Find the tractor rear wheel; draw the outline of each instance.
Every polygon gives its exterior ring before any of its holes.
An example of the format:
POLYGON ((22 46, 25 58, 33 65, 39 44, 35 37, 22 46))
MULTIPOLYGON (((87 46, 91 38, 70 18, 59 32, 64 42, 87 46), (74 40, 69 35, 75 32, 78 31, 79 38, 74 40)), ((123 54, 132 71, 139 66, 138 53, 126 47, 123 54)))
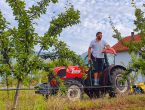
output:
POLYGON ((70 80, 66 82, 67 91, 66 96, 69 100, 74 101, 78 100, 79 99, 83 99, 84 91, 83 85, 79 82, 75 80, 70 80))
POLYGON ((111 75, 110 77, 111 77, 112 84, 110 85, 114 87, 111 88, 111 92, 109 94, 110 97, 114 97, 118 94, 129 94, 130 90, 130 79, 127 77, 125 81, 126 82, 122 82, 119 80, 122 80, 122 75, 123 77, 122 72, 123 72, 125 71, 121 68, 118 68, 114 69, 114 70, 111 75))

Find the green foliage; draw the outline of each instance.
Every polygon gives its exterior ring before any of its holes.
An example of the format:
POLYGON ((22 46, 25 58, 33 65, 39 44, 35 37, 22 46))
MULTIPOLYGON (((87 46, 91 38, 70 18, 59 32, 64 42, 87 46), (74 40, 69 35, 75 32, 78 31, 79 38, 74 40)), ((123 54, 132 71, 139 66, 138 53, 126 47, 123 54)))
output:
POLYGON ((4 104, 1 100, 0 102, 0 109, 3 110, 4 108, 4 104))
MULTIPOLYGON (((136 59, 137 55, 134 54, 134 55, 133 54, 130 54, 131 57, 132 57, 131 62, 128 63, 128 65, 126 66, 126 71, 125 71, 122 73, 123 74, 123 79, 126 79, 126 75, 129 75, 129 77, 131 79, 131 84, 134 84, 136 80, 137 81, 138 80, 138 76, 141 73, 141 70, 137 68, 134 67, 138 66, 135 64, 135 61, 137 61, 137 59, 136 59), (134 74, 132 72, 130 72, 132 68, 134 72, 134 74), (134 63, 131 63, 131 62, 134 62, 134 63), (129 72, 130 72, 130 73, 129 72), (128 73, 129 73, 129 74, 128 73)), ((125 64, 123 62, 120 62, 125 67, 125 64)), ((124 82, 125 80, 122 80, 124 82)))
POLYGON ((29 87, 29 85, 32 81, 32 78, 29 76, 23 80, 22 85, 29 87))
POLYGON ((8 86, 12 86, 17 84, 17 80, 11 75, 8 76, 4 75, 3 75, 2 79, 1 84, 6 84, 6 87, 8 82, 8 86))
MULTIPOLYGON (((134 70, 134 71, 138 73, 134 75, 136 76, 129 76, 132 78, 136 78, 139 74, 139 72, 145 71, 145 59, 144 61, 145 55, 145 51, 142 51, 141 47, 142 48, 143 48, 145 43, 145 24, 144 20, 145 22, 144 13, 141 9, 137 8, 134 2, 134 0, 132 0, 132 3, 130 3, 134 6, 132 7, 135 7, 135 12, 136 20, 134 20, 134 24, 136 25, 136 29, 135 27, 134 31, 138 32, 139 37, 140 35, 141 40, 138 42, 132 41, 128 42, 124 42, 123 37, 122 37, 120 32, 116 29, 115 28, 113 25, 113 23, 110 16, 109 17, 110 21, 110 25, 111 25, 113 30, 115 33, 112 37, 116 38, 119 41, 117 42, 121 42, 121 44, 129 48, 128 52, 132 57, 132 63, 134 64, 128 64, 127 69, 124 73, 124 78, 127 75, 128 71, 132 66, 134 70), (140 57, 138 58, 136 58, 136 55, 140 55, 140 57)), ((145 4, 143 4, 143 7, 145 7, 145 4)))
MULTIPOLYGON (((13 28, 9 28, 9 24, 6 20, 2 15, 2 13, 0 10, 0 19, 1 23, 0 30, 2 30, 0 43, 3 44, 0 46, 1 54, 1 63, 2 65, 0 67, 1 75, 5 74, 4 73, 8 74, 12 74, 18 79, 25 79, 32 71, 36 71, 34 72, 38 74, 39 68, 37 69, 38 66, 42 67, 42 70, 44 66, 49 66, 48 64, 44 63, 43 64, 43 60, 39 58, 39 54, 36 56, 34 56, 34 46, 38 44, 39 43, 35 41, 41 41, 40 43, 42 47, 40 51, 40 53, 42 49, 45 50, 49 50, 49 48, 53 46, 55 47, 54 51, 58 52, 61 58, 58 59, 58 65, 61 66, 65 64, 64 60, 68 58, 68 61, 72 61, 73 63, 78 64, 82 66, 86 66, 85 65, 82 59, 74 52, 69 50, 69 49, 65 43, 61 41, 58 41, 57 35, 61 35, 59 34, 61 33, 63 28, 74 25, 80 23, 80 12, 77 10, 76 12, 71 4, 69 8, 66 8, 66 12, 62 13, 58 15, 58 18, 53 17, 51 22, 50 23, 50 27, 43 37, 41 37, 36 33, 34 33, 35 29, 33 26, 33 19, 37 19, 39 18, 41 14, 45 14, 46 12, 46 7, 49 6, 50 0, 41 0, 35 7, 34 5, 27 10, 25 8, 25 1, 16 0, 14 3, 13 0, 6 0, 6 2, 8 2, 11 7, 13 11, 13 15, 15 16, 15 19, 18 23, 18 28, 14 27, 13 28), (17 63, 14 65, 11 64, 13 63, 9 60, 13 58, 16 58, 17 63), (8 57, 4 59, 2 56, 6 55, 8 57), (6 60, 4 64, 3 60, 6 60)), ((59 1, 55 0, 51 0, 53 3, 57 3, 59 1)), ((51 60, 54 61, 53 57, 51 60)))
MULTIPOLYGON (((23 81, 22 84, 23 85, 28 87, 30 86, 28 85, 33 83, 32 87, 33 86, 34 86, 38 84, 39 84, 39 79, 41 76, 41 83, 47 82, 48 80, 48 76, 49 72, 44 71, 46 70, 43 70, 39 71, 35 71, 31 72, 31 76, 26 77, 23 81)), ((60 65, 62 64, 57 60, 53 60, 55 61, 51 61, 47 63, 47 65, 52 72, 53 70, 53 69, 59 66, 64 66, 64 65, 60 65)), ((65 59, 64 60, 64 61, 65 66, 70 66, 75 65, 69 61, 65 59)), ((60 80, 61 81, 58 76, 57 79, 58 80, 60 80)), ((53 74, 55 75, 54 71, 53 74)))
MULTIPOLYGON (((53 54, 50 54, 51 60, 52 61, 54 61, 54 57, 51 56, 55 56, 57 51, 57 53, 60 57, 58 60, 58 66, 60 66, 65 65, 65 64, 64 60, 67 59, 68 61, 72 61, 72 63, 77 64, 80 66, 83 66, 84 70, 87 70, 86 64, 84 63, 83 59, 74 52, 70 50, 66 43, 62 42, 63 41, 58 41, 58 35, 62 32, 63 28, 67 28, 68 26, 72 26, 77 24, 80 23, 80 11, 76 10, 75 12, 73 5, 71 4, 64 8, 67 10, 63 13, 57 15, 59 16, 56 19, 53 15, 48 31, 44 33, 44 36, 40 36, 36 33, 33 31, 35 31, 34 24, 37 24, 36 22, 34 23, 34 19, 39 19, 42 14, 46 14, 46 7, 50 5, 49 4, 50 2, 55 3, 54 4, 59 2, 56 0, 41 0, 39 3, 38 1, 36 6, 34 6, 34 5, 28 9, 26 9, 25 5, 26 5, 25 1, 19 0, 6 0, 6 1, 9 5, 13 11, 13 15, 18 24, 17 29, 16 27, 10 28, 10 24, 3 16, 1 10, 0 11, 0 30, 2 30, 2 33, 0 33, 0 50, 1 54, 0 59, 0 70, 1 76, 7 76, 12 75, 19 82, 21 81, 27 85, 26 83, 30 79, 29 75, 37 75, 40 69, 44 71, 45 67, 54 66, 44 62, 39 56, 42 50, 46 50, 48 51, 52 46, 54 47, 53 54), (41 48, 37 56, 35 55, 34 46, 38 44, 39 42, 41 46, 41 48), (16 58, 16 64, 12 64, 11 58, 16 58), (27 79, 25 78, 28 77, 27 79)), ((50 70, 53 71, 52 67, 50 70)), ((49 72, 47 72, 48 76, 49 72)), ((66 67, 67 69, 67 64, 66 67)))

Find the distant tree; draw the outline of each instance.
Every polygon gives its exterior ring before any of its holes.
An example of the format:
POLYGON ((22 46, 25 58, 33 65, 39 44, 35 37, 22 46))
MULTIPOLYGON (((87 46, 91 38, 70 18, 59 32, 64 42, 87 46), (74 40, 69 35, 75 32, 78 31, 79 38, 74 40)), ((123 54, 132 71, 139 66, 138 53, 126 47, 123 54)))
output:
POLYGON ((7 87, 7 88, 8 98, 9 96, 9 87, 15 84, 14 81, 14 77, 13 77, 10 75, 4 74, 6 75, 3 75, 1 83, 2 84, 7 87))

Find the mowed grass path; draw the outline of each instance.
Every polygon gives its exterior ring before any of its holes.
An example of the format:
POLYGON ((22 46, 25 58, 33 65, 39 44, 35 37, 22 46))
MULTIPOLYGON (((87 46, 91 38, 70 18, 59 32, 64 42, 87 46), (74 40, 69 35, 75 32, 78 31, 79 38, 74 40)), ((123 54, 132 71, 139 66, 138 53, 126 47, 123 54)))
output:
MULTIPOLYGON (((126 96, 125 95, 119 96, 116 98, 110 98, 108 95, 108 93, 105 97, 98 99, 88 99, 90 98, 86 95, 85 95, 83 100, 80 101, 80 100, 73 102, 58 96, 52 96, 47 100, 49 101, 45 101, 43 96, 41 95, 35 94, 33 90, 30 91, 26 90, 22 90, 21 92, 20 90, 20 95, 19 99, 18 108, 17 110, 145 110, 145 94, 130 95, 126 96)), ((7 91, 0 91, 0 110, 11 110, 14 98, 15 92, 16 91, 10 91, 8 97, 7 91)))

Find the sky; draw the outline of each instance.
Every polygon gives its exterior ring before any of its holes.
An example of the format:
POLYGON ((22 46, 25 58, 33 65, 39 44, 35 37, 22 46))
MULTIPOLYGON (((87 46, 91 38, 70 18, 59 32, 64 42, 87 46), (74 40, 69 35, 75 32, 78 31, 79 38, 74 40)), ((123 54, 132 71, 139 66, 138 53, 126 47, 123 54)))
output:
MULTIPOLYGON (((75 10, 79 10, 80 12, 80 19, 81 23, 71 26, 73 27, 68 27, 64 29, 58 38, 60 40, 66 42, 70 49, 80 55, 88 50, 89 44, 90 46, 90 42, 96 38, 96 33, 100 31, 101 33, 102 31, 102 39, 106 41, 111 47, 117 43, 117 40, 111 36, 114 34, 112 27, 110 26, 109 19, 108 15, 110 15, 115 27, 117 28, 119 32, 121 32, 122 37, 130 36, 133 31, 134 28, 135 30, 134 20, 136 19, 134 14, 135 8, 131 5, 132 0, 68 0, 68 2, 73 4, 75 10)), ((64 7, 66 6, 67 0, 58 0, 59 3, 54 4, 51 2, 48 7, 45 15, 41 15, 41 16, 38 20, 34 20, 38 23, 38 26, 35 25, 35 32, 36 32, 41 36, 45 35, 44 34, 49 28, 50 23, 52 15, 56 16, 62 12, 66 12, 64 7), (53 14, 54 10, 57 13, 53 14)), ((11 8, 5 1, 7 0, 0 0, 0 8, 5 17, 7 21, 11 23, 11 27, 16 26, 17 28, 17 23, 14 19, 13 13, 11 8)), ((27 9, 33 5, 36 5, 39 0, 25 0, 26 5, 26 9, 27 9)), ((144 12, 144 8, 142 6, 142 5, 145 1, 143 0, 134 0, 136 3, 137 8, 141 8, 144 12)), ((35 50, 38 51, 40 50, 40 45, 36 45, 38 46, 35 46, 35 50)), ((137 34, 137 32, 134 33, 137 34)))
MULTIPOLYGON (((90 42, 96 38, 96 33, 100 31, 101 33, 102 31, 102 39, 109 43, 111 47, 117 43, 117 40, 111 36, 114 34, 114 33, 111 26, 110 27, 109 19, 108 15, 110 15, 114 24, 114 26, 119 30, 117 31, 121 32, 122 37, 130 36, 135 26, 133 22, 135 19, 134 11, 135 9, 136 8, 132 7, 131 0, 68 0, 68 2, 73 4, 75 10, 79 10, 81 15, 80 14, 80 19, 81 23, 74 25, 71 28, 70 26, 64 29, 58 38, 60 40, 66 42, 69 47, 70 45, 70 50, 76 51, 75 52, 79 55, 87 51, 89 46, 90 42)), ((58 14, 62 12, 65 12, 65 7, 67 3, 67 0, 58 0, 59 3, 54 4, 51 2, 48 7, 45 15, 41 15, 41 16, 38 20, 34 20, 38 23, 38 26, 34 25, 35 29, 35 33, 36 32, 41 36, 45 35, 44 34, 49 28, 50 23, 52 15, 56 16, 56 18, 58 14), (53 14, 54 10, 57 13, 53 14)), ((4 1, 6 0, 0 0, 0 8, 4 16, 7 20, 7 21, 11 23, 11 27, 16 26, 17 28, 17 23, 14 19, 13 13, 11 7, 4 1)), ((36 5, 39 0, 25 0, 26 5, 26 9, 27 9, 33 5, 36 5)), ((142 5, 144 0, 135 0, 137 7, 139 7, 143 9, 142 5)), ((40 50, 40 45, 36 45, 38 46, 35 46, 35 50, 38 51, 40 50)))

